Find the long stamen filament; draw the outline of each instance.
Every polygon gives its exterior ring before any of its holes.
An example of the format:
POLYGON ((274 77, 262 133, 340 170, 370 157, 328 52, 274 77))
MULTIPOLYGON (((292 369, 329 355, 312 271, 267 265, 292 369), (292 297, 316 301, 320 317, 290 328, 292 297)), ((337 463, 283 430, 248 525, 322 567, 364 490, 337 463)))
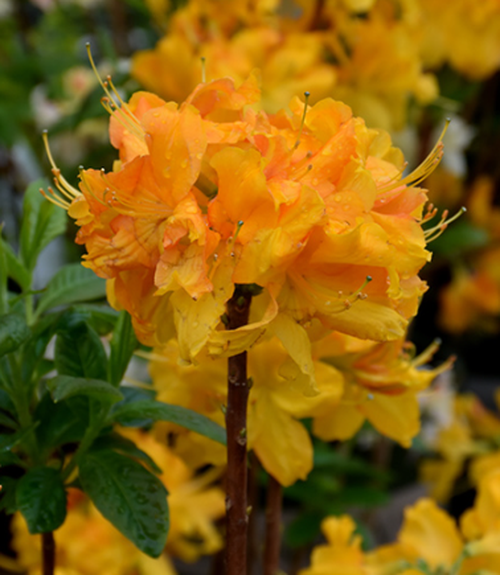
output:
POLYGON ((396 179, 401 176, 401 173, 393 178, 387 183, 379 188, 377 190, 379 194, 388 192, 401 186, 416 186, 428 177, 436 168, 440 162, 443 154, 443 145, 442 141, 450 123, 450 119, 447 119, 441 133, 432 150, 421 164, 413 171, 402 179, 396 179))
POLYGON ((447 219, 448 214, 448 210, 444 211, 440 220, 438 224, 424 231, 424 236, 427 243, 433 241, 439 237, 443 233, 450 223, 456 220, 462 215, 466 212, 466 208, 462 206, 455 215, 447 219))
POLYGON ((310 96, 310 92, 307 91, 303 93, 305 97, 303 113, 299 130, 299 133, 296 141, 294 147, 294 149, 298 148, 302 134, 306 116, 308 104, 308 101, 310 96))

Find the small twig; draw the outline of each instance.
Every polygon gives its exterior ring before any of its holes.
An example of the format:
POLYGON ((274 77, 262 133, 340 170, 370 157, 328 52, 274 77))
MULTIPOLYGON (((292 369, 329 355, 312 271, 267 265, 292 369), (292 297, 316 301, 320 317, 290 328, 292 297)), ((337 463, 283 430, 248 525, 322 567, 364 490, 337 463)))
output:
POLYGON ((54 575, 55 565, 55 542, 53 532, 48 532, 46 533, 42 533, 42 547, 43 569, 43 575, 54 575))
POLYGON ((264 575, 277 575, 279 572, 279 565, 281 541, 281 526, 282 504, 282 486, 271 474, 269 476, 267 491, 266 516, 266 528, 264 558, 264 575))

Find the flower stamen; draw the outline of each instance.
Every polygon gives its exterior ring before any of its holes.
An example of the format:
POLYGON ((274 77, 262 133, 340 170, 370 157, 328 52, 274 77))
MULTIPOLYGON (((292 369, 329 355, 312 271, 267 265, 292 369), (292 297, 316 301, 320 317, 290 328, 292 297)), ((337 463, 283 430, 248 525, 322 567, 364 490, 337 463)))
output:
POLYGON ((463 205, 454 216, 448 218, 448 210, 444 210, 444 211, 438 224, 424 231, 424 236, 428 244, 438 238, 445 230, 448 226, 451 223, 457 219, 463 214, 467 211, 463 205))
POLYGON ((389 192, 402 186, 409 186, 413 187, 418 185, 430 175, 438 166, 443 156, 443 143, 442 141, 450 123, 450 119, 447 119, 444 127, 434 147, 422 163, 408 175, 401 179, 395 179, 402 176, 402 172, 401 172, 387 183, 379 188, 377 190, 379 194, 389 192))

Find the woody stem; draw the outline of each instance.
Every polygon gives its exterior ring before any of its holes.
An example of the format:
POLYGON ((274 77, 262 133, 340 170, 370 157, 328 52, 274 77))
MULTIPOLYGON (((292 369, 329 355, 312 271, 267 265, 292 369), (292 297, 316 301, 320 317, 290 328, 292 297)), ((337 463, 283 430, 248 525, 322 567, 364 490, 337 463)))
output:
MULTIPOLYGON (((227 446, 226 505, 226 575, 247 575, 247 530, 248 526, 247 503, 247 431, 246 427, 247 407, 249 391, 247 373, 247 353, 243 352, 228 359, 228 398, 226 414, 227 446)), ((246 325, 248 321, 251 299, 252 295, 237 287, 233 296, 227 303, 227 329, 232 330, 246 325)))
POLYGON ((53 532, 42 533, 42 548, 43 570, 43 575, 54 575, 55 563, 55 542, 53 532))
POLYGON ((269 475, 267 490, 266 517, 266 529, 264 555, 264 575, 276 575, 279 571, 280 546, 281 540, 281 523, 282 501, 282 485, 271 475, 269 475))

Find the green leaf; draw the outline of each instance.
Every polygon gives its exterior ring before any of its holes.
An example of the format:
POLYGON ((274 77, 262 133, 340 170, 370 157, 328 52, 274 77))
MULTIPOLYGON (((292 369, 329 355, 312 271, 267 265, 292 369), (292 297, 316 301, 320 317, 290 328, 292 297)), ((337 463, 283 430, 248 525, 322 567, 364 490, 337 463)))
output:
POLYGON ((16 487, 19 480, 12 477, 0 474, 0 484, 2 485, 2 489, 0 492, 0 511, 5 511, 8 515, 12 515, 17 511, 16 496, 16 487))
POLYGON ((7 276, 14 280, 22 289, 24 291, 29 290, 31 283, 31 274, 16 256, 9 244, 0 238, 1 250, 4 256, 6 267, 7 276))
POLYGON ((11 313, 0 316, 0 357, 17 349, 30 337, 31 333, 27 325, 23 315, 15 313, 11 313))
POLYGON ((115 327, 110 345, 110 355, 108 367, 108 377, 110 382, 114 385, 118 386, 121 382, 133 353, 138 346, 138 342, 133 329, 130 316, 127 312, 122 311, 119 317, 115 327))
POLYGON ((86 317, 86 322, 100 335, 105 335, 110 333, 113 330, 120 313, 106 305, 90 304, 77 304, 73 306, 74 312, 86 317))
POLYGON ((53 450, 58 447, 65 444, 81 441, 90 423, 90 413, 89 398, 84 396, 76 396, 69 399, 54 403, 49 393, 45 393, 37 406, 34 417, 39 424, 36 431, 39 446, 43 456, 48 457, 53 450))
POLYGON ((38 255, 53 239, 65 232, 67 219, 65 211, 43 198, 39 191, 40 187, 46 187, 48 183, 44 180, 38 180, 30 185, 26 191, 23 204, 23 218, 21 227, 20 244, 20 253, 21 259, 25 267, 31 272, 35 267, 38 255))
POLYGON ((104 517, 108 520, 143 552, 153 557, 158 557, 164 549, 169 526, 168 506, 166 498, 167 492, 160 480, 148 471, 140 464, 128 457, 107 449, 89 451, 82 457, 79 468, 79 475, 82 486, 104 517))
POLYGON ((226 444, 226 433, 223 427, 204 416, 196 412, 181 406, 168 404, 153 400, 142 400, 136 402, 128 403, 117 406, 111 416, 112 420, 125 425, 140 419, 150 419, 154 421, 168 421, 184 427, 209 438, 224 445, 226 444))
POLYGON ((63 523, 66 515, 66 495, 64 485, 60 474, 57 470, 47 467, 40 467, 29 470, 19 481, 16 490, 16 502, 19 509, 26 520, 30 534, 49 532, 55 530, 63 523))
POLYGON ((104 348, 100 339, 96 332, 90 327, 84 323, 78 323, 65 331, 60 331, 57 336, 55 348, 55 365, 60 375, 68 375, 76 377, 83 377, 91 379, 106 380, 107 376, 107 357, 104 348))
POLYGON ((61 317, 61 313, 57 313, 48 315, 36 322, 32 329, 31 336, 24 346, 22 358, 21 369, 23 381, 27 382, 37 378, 40 374, 36 372, 39 365, 43 360, 46 349, 49 342, 55 334, 57 329, 58 323, 61 317))
POLYGON ((92 270, 85 268, 79 263, 67 265, 58 271, 50 281, 37 306, 36 313, 38 315, 51 308, 78 302, 88 301, 105 297, 106 293, 106 281, 96 275, 92 270))
POLYGON ((0 434, 0 452, 6 452, 10 451, 18 444, 37 427, 37 422, 31 425, 11 434, 0 434))
POLYGON ((96 450, 107 449, 111 449, 118 452, 138 460, 145 464, 151 471, 158 474, 162 474, 162 471, 151 457, 146 453, 136 446, 134 442, 116 433, 112 432, 110 434, 100 437, 93 442, 92 449, 96 450))
POLYGON ((64 375, 59 375, 47 381, 47 385, 55 402, 75 396, 79 396, 83 395, 95 398, 103 402, 116 402, 123 399, 123 395, 113 386, 105 381, 93 379, 80 378, 64 375))

